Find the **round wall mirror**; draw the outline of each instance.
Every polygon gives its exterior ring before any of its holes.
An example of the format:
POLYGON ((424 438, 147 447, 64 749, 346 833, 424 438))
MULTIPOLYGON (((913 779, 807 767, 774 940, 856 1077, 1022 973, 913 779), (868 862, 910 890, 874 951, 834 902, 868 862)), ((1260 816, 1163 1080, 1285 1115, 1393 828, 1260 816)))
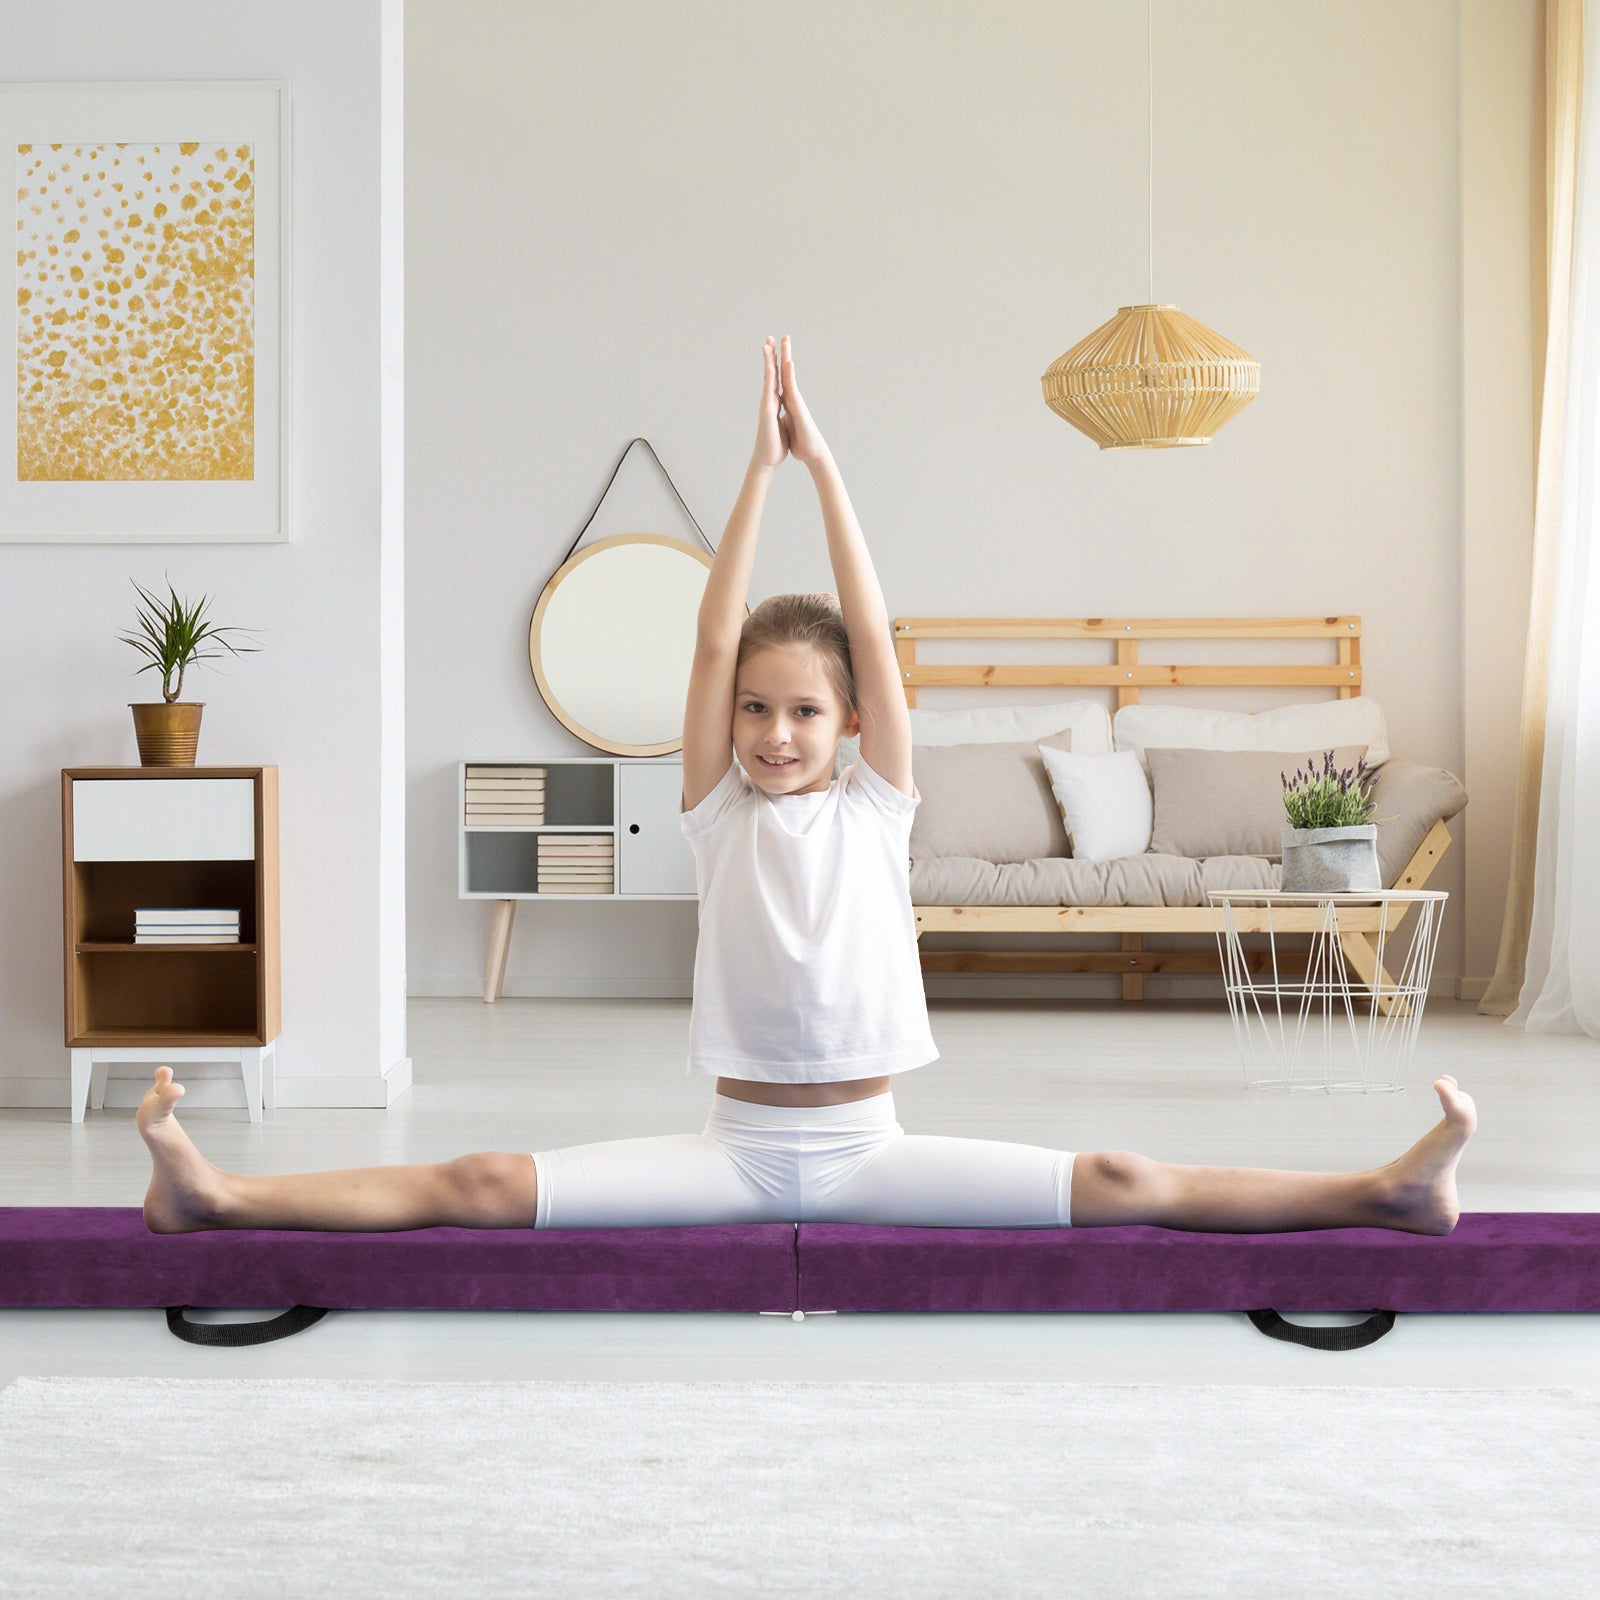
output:
POLYGON ((540 693, 557 719, 577 736, 600 749, 617 754, 647 756, 679 751, 702 596, 713 563, 710 552, 671 537, 630 533, 601 540, 576 553, 551 578, 540 597, 530 626, 530 662, 540 693))

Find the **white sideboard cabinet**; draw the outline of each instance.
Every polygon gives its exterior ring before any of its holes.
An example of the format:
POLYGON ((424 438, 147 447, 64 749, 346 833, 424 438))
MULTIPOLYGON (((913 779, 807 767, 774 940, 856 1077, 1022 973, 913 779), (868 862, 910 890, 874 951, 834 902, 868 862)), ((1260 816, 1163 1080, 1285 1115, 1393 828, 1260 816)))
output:
POLYGON ((458 768, 459 897, 495 902, 483 997, 487 1003, 500 998, 514 915, 519 901, 695 900, 697 891, 694 859, 679 822, 683 775, 681 758, 578 757, 542 760, 462 762, 458 768))

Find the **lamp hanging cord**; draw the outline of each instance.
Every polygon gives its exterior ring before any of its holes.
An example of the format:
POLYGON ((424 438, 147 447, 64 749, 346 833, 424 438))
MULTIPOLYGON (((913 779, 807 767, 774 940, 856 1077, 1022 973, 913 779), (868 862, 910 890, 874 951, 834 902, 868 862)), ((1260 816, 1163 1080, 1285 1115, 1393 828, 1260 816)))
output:
POLYGON ((1147 142, 1148 162, 1147 182, 1149 261, 1149 303, 1154 305, 1153 280, 1153 47, 1152 0, 1147 0, 1147 96, 1148 118, 1147 142))

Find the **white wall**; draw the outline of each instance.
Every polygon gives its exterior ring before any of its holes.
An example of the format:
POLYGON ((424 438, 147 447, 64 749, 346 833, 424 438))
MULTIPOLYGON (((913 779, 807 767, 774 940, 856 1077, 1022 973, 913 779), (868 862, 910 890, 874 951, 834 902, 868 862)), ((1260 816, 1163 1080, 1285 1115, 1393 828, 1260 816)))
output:
MULTIPOLYGON (((184 691, 206 702, 200 762, 280 766, 283 1032, 278 1054, 279 1104, 382 1106, 409 1082, 400 971, 404 908, 397 894, 387 922, 398 931, 386 960, 380 953, 380 880, 399 881, 402 794, 384 801, 383 761, 399 769, 399 739, 379 732, 401 686, 398 589, 387 634, 381 624, 383 506, 380 501, 380 0, 279 0, 270 9, 236 0, 150 0, 115 8, 90 0, 55 0, 50 7, 10 8, 0 51, 0 81, 289 79, 293 92, 293 543, 281 546, 0 545, 0 638, 6 693, 0 699, 0 1016, 0 1105, 65 1106, 68 1096, 62 1017, 59 769, 71 766, 138 762, 126 701, 153 697, 132 651, 117 639, 135 617, 131 578, 215 594, 214 620, 262 627, 265 651, 191 676, 184 691)), ((244 1105, 236 1067, 231 1079, 191 1086, 189 1104, 244 1105)), ((391 562, 402 558, 399 506, 387 507, 391 562)), ((132 1083, 108 1097, 108 1104, 135 1104, 132 1083)))
MULTIPOLYGON (((629 437, 647 434, 716 544, 749 454, 762 335, 792 333, 801 383, 849 484, 893 614, 1362 614, 1367 690, 1386 705, 1397 752, 1463 770, 1464 361, 1513 364, 1499 429, 1472 437, 1508 465, 1469 489, 1514 510, 1531 442, 1525 406, 1529 307, 1488 304, 1483 292, 1526 295, 1531 232, 1526 193, 1535 2, 1234 0, 1155 7, 1155 293, 1237 340, 1263 364, 1261 396, 1206 449, 1103 456, 1041 404, 1038 374, 1071 343, 1146 291, 1145 8, 1122 0, 995 6, 879 3, 747 4, 450 5, 422 0, 410 7, 408 130, 411 273, 408 678, 410 981, 414 993, 474 993, 481 984, 489 908, 455 899, 454 763, 591 753, 544 708, 526 663, 526 629, 534 603, 629 437), (1468 160, 1492 144, 1511 177, 1462 168, 1462 29, 1477 106, 1468 160), (1463 306, 1463 186, 1502 215, 1475 214, 1471 248, 1492 255, 1463 306), (1488 345, 1464 331, 1463 313, 1505 321, 1488 345)), ((688 993, 696 925, 693 905, 525 907, 511 948, 507 993, 688 993)), ((810 480, 789 463, 773 488, 751 595, 832 585, 810 480)), ((588 537, 636 530, 694 533, 639 450, 588 537)), ((1434 879, 1456 892, 1438 967, 1447 983, 1462 974, 1461 849, 1434 879)), ((1480 747, 1471 778, 1487 795, 1503 788, 1498 749, 1480 747)), ((1013 992, 1084 991, 1082 979, 1007 979, 1013 992)), ((1521 650, 1515 604, 1498 614, 1507 659, 1521 650)), ((1503 816, 1473 844, 1503 853, 1503 816)), ((1498 927, 1491 877, 1477 916, 1498 927)))

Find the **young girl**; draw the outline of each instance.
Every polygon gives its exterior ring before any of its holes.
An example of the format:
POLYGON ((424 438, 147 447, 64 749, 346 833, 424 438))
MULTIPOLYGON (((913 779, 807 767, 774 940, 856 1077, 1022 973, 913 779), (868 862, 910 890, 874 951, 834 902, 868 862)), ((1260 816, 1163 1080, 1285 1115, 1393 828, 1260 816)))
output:
POLYGON ((610 1141, 530 1154, 486 1152, 436 1164, 255 1177, 220 1172, 203 1158, 171 1114, 184 1089, 160 1066, 135 1119, 155 1162, 143 1215, 156 1233, 215 1228, 397 1230, 446 1225, 492 1228, 662 1226, 805 1220, 935 1226, 1055 1227, 1149 1224, 1183 1230, 1252 1232, 1369 1226, 1445 1235, 1457 1221, 1456 1163, 1476 1124, 1473 1103, 1448 1076, 1434 1082, 1445 1117, 1401 1158, 1369 1172, 1321 1173, 1169 1165, 1126 1151, 1080 1155, 1022 1143, 905 1134, 896 1119, 890 1077, 936 1060, 920 976, 907 869, 915 792, 910 725, 883 595, 838 470, 797 388, 788 337, 779 351, 768 338, 756 447, 703 597, 684 725, 682 828, 696 856, 700 910, 688 1071, 718 1079, 704 1132, 610 1141), (775 596, 744 616, 760 517, 773 472, 789 454, 809 468, 818 492, 838 594, 775 596), (860 733, 859 760, 833 776, 840 738, 860 733))

